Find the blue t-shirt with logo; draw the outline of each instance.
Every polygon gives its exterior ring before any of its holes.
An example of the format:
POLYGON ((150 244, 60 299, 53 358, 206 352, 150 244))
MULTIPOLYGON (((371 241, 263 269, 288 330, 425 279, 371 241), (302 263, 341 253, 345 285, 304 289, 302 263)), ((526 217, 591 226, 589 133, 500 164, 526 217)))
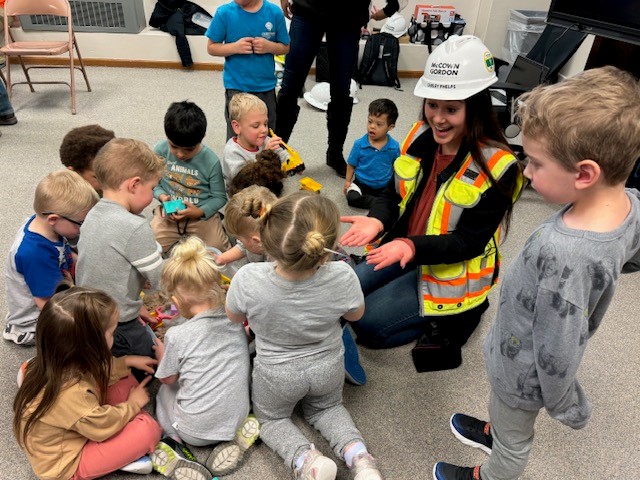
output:
MULTIPOLYGON (((205 35, 214 43, 232 43, 246 37, 262 37, 270 41, 288 45, 290 40, 282 10, 278 6, 263 0, 263 6, 256 12, 247 12, 233 1, 218 8, 210 25, 205 35)), ((236 54, 226 57, 223 73, 224 88, 250 92, 266 92, 274 89, 276 85, 276 78, 274 73, 275 65, 273 55, 269 53, 263 54, 236 54)))

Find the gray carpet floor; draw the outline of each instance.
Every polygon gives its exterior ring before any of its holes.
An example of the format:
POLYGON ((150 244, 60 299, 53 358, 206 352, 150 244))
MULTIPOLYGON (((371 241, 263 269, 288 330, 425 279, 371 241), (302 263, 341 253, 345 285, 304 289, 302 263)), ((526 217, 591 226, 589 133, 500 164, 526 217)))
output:
MULTIPOLYGON (((78 115, 71 116, 68 90, 60 86, 40 86, 34 94, 22 85, 14 90, 13 102, 19 124, 0 128, 0 190, 5 211, 0 237, 0 251, 4 259, 20 224, 30 213, 36 183, 48 172, 61 168, 57 152, 63 135, 73 127, 95 123, 114 130, 118 136, 138 138, 152 145, 163 137, 163 116, 171 101, 188 99, 197 102, 208 115, 209 127, 205 143, 220 155, 224 144, 223 90, 220 72, 94 67, 88 71, 94 92, 88 93, 78 81, 78 115)), ((460 444, 449 431, 448 420, 452 413, 459 411, 486 418, 489 390, 481 352, 482 341, 494 317, 498 289, 490 294, 491 306, 463 351, 463 365, 456 370, 433 373, 416 373, 410 358, 411 345, 388 350, 359 349, 369 379, 364 387, 345 386, 344 401, 388 480, 430 479, 433 463, 440 460, 469 466, 484 461, 484 453, 460 444)), ((593 417, 585 430, 573 431, 542 413, 537 420, 535 444, 523 479, 629 479, 637 477, 640 437, 640 330, 637 326, 637 305, 640 275, 622 276, 615 299, 600 330, 590 342, 579 375, 594 407, 593 417)), ((0 479, 21 480, 36 478, 11 434, 12 408, 17 367, 35 351, 2 340, 0 346, 0 383, 3 393, 0 406, 0 479)), ((343 181, 323 164, 326 147, 325 115, 302 101, 300 118, 289 144, 299 151, 307 166, 307 174, 324 185, 321 193, 335 200, 343 213, 363 213, 350 209, 341 193, 343 181)), ((401 115, 392 134, 400 141, 418 116, 421 102, 412 95, 415 79, 402 79, 403 91, 367 86, 358 92, 360 102, 354 109, 345 152, 365 131, 368 102, 385 96, 396 101, 401 115)), ((533 229, 554 211, 529 188, 515 207, 511 232, 502 248, 506 268, 533 229)), ((252 449, 243 467, 227 479, 287 479, 293 476, 278 456, 263 444, 252 449)), ((319 449, 331 456, 329 444, 307 426, 302 427, 319 449)), ((112 480, 136 479, 140 476, 117 472, 106 477, 112 480)), ((298 177, 287 179, 286 192, 298 189, 298 177)), ((341 465, 337 478, 350 479, 348 470, 341 465)), ((49 77, 64 75, 64 71, 36 72, 49 77)), ((0 294, 0 311, 6 313, 6 298, 0 294)), ((195 449, 203 461, 209 450, 195 449)), ((313 80, 310 76, 307 87, 311 88, 313 80)))

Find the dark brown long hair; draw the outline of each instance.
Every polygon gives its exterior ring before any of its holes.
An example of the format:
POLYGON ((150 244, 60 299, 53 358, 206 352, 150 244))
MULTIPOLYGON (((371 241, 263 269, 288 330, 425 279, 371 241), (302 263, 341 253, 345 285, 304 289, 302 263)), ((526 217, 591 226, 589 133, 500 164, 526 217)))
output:
MULTIPOLYGON (((465 121, 466 133, 463 139, 463 144, 468 150, 473 158, 490 181, 510 202, 503 218, 503 224, 505 235, 507 234, 510 226, 513 204, 512 198, 517 187, 517 182, 507 185, 497 182, 490 171, 481 149, 484 146, 496 147, 513 153, 504 135, 492 105, 489 90, 485 89, 465 100, 465 121)), ((425 98, 422 109, 421 119, 426 123, 425 106, 427 100, 425 98)), ((519 170, 518 175, 521 175, 521 167, 519 162, 517 166, 519 170)))
POLYGON ((110 322, 117 311, 117 305, 114 300, 102 291, 86 288, 61 285, 56 293, 44 306, 37 321, 36 332, 36 356, 29 361, 23 381, 14 400, 13 432, 20 446, 25 448, 27 438, 32 428, 50 409, 56 401, 63 387, 78 380, 83 377, 92 379, 97 385, 100 401, 105 402, 111 367, 111 353, 105 338, 105 332, 110 322))

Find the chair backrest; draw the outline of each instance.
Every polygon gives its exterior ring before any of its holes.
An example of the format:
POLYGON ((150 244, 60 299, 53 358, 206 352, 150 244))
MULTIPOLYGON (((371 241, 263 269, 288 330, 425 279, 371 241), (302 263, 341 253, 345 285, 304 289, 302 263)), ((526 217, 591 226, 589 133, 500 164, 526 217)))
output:
POLYGON ((68 0, 7 0, 4 6, 6 16, 17 15, 33 15, 37 14, 44 15, 54 15, 71 18, 71 14, 70 5, 68 0))

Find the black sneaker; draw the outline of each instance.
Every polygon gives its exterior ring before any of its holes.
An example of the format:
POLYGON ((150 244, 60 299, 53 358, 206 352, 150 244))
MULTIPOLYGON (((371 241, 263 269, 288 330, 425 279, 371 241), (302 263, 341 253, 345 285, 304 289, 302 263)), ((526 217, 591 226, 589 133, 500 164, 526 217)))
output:
POLYGON ((461 467, 443 462, 439 462, 434 465, 433 472, 433 476, 434 480, 482 480, 480 473, 480 466, 470 467, 461 467))
POLYGON ((490 431, 490 423, 459 413, 455 413, 450 419, 450 425, 452 432, 457 439, 466 445, 481 449, 487 454, 491 454, 493 440, 490 431))
POLYGON ((187 446, 175 441, 171 437, 166 437, 161 439, 150 456, 153 468, 159 473, 174 480, 211 480, 213 476, 211 472, 203 465, 197 462, 196 458, 187 446))

